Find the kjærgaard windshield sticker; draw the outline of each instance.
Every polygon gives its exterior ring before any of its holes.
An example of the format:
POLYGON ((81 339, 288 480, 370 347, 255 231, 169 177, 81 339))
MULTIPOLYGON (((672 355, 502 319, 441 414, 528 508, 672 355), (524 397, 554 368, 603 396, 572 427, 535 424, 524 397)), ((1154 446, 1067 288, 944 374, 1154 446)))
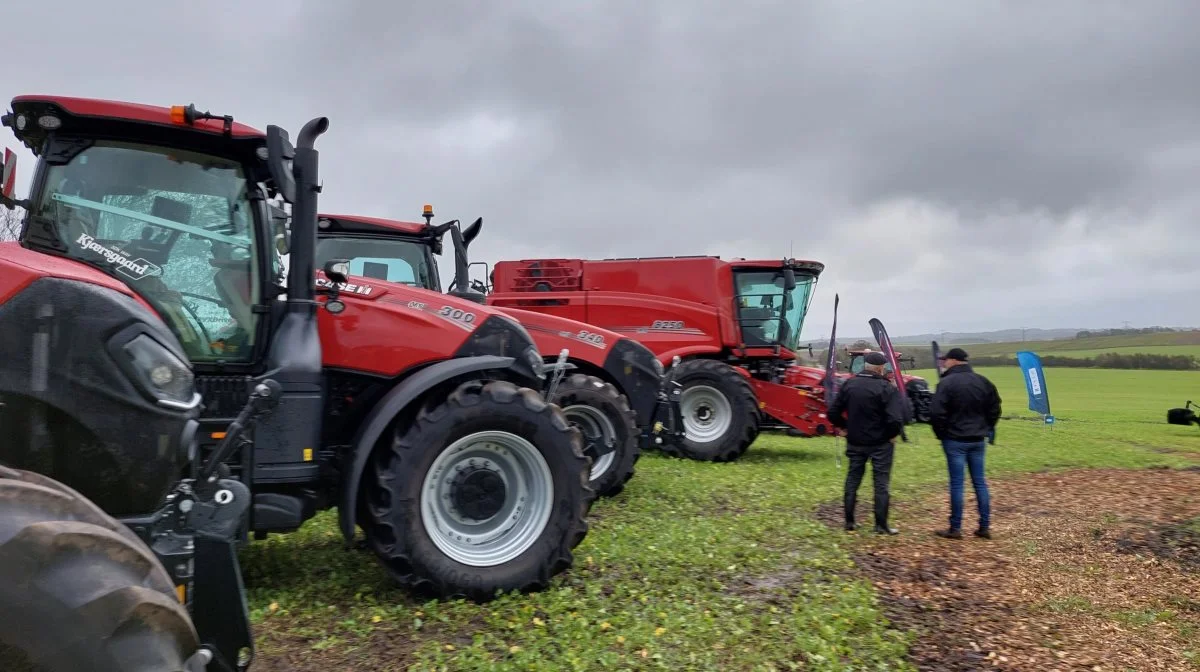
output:
POLYGON ((75 242, 83 249, 95 253, 104 258, 107 263, 116 267, 116 272, 133 280, 139 280, 145 277, 153 277, 161 274, 161 268, 141 257, 131 260, 125 252, 107 247, 95 241, 93 237, 87 234, 81 234, 75 242))

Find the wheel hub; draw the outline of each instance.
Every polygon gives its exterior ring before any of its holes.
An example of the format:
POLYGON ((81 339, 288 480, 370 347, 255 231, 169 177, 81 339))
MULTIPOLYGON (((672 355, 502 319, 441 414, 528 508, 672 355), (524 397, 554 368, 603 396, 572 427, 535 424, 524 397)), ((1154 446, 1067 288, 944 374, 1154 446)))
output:
POLYGON ((507 493, 507 489, 501 475, 484 466, 468 465, 455 476, 451 485, 451 497, 453 507, 466 518, 477 521, 485 521, 496 515, 504 505, 507 493))
POLYGON ((680 400, 680 409, 686 437, 693 442, 704 443, 719 440, 730 428, 733 418, 732 405, 723 393, 714 387, 702 384, 687 387, 683 390, 680 400))

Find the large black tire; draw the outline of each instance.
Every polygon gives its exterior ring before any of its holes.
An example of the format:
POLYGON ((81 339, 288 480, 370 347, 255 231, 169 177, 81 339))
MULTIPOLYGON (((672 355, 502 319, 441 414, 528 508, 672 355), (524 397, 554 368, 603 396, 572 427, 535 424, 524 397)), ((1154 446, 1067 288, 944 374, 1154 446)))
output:
POLYGON ((757 400, 747 380, 730 366, 716 360, 694 359, 681 363, 675 381, 681 385, 680 403, 685 435, 681 441, 664 443, 662 449, 668 455, 702 461, 727 462, 741 457, 758 435, 760 418, 757 400), (697 433, 688 427, 712 428, 715 434, 697 433))
POLYGON ((910 416, 915 423, 929 423, 931 419, 931 405, 933 395, 926 382, 922 380, 915 379, 909 381, 906 386, 906 391, 910 406, 910 416))
POLYGON ((585 538, 588 528, 585 517, 595 497, 589 486, 589 462, 584 455, 581 433, 568 423, 560 408, 546 402, 537 392, 502 381, 470 381, 460 386, 442 403, 425 407, 410 426, 395 426, 393 442, 377 448, 372 463, 373 477, 366 479, 367 543, 394 579, 402 585, 443 598, 465 597, 482 603, 510 590, 529 592, 545 589, 553 577, 573 565, 572 550, 585 538), (486 524, 516 519, 515 528, 498 534, 498 539, 516 546, 485 560, 477 558, 485 545, 475 544, 488 532, 451 533, 451 523, 461 532, 467 518, 486 524), (515 474, 527 468, 522 489, 515 474))
POLYGON ((612 385, 597 377, 580 374, 572 374, 561 381, 551 401, 562 409, 569 422, 578 428, 584 437, 585 444, 590 441, 612 443, 613 451, 592 464, 589 485, 600 497, 611 497, 620 493, 634 474, 635 464, 640 457, 639 438, 635 413, 631 410, 627 398, 612 385))
POLYGON ((71 489, 42 475, 0 467, 0 624, 0 670, 50 672, 74 670, 185 672, 188 659, 200 649, 197 634, 183 605, 178 600, 170 578, 150 549, 125 527, 71 489))

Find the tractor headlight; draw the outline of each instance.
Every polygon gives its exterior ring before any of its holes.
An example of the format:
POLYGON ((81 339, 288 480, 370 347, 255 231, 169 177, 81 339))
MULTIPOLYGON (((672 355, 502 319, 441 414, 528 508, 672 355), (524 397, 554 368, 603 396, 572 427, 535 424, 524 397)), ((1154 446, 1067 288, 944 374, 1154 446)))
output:
POLYGON ((151 337, 142 333, 123 345, 122 349, 133 365, 133 370, 137 375, 136 380, 142 388, 157 400, 159 405, 178 410, 190 410, 198 405, 201 396, 194 390, 194 376, 188 365, 151 337))

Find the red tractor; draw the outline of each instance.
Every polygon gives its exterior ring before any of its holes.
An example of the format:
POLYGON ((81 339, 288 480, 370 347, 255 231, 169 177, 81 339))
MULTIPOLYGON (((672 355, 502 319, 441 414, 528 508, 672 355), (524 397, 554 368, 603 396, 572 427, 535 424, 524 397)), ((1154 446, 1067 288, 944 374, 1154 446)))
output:
POLYGON ((192 656, 188 669, 244 669, 253 652, 233 545, 254 534, 293 531, 318 511, 336 506, 347 544, 361 525, 366 542, 395 581, 437 595, 489 599, 500 591, 538 589, 572 564, 572 550, 587 534, 586 514, 593 498, 580 433, 536 391, 544 386, 544 359, 521 324, 497 309, 426 291, 423 302, 386 284, 349 283, 345 260, 331 260, 316 274, 318 155, 313 143, 328 127, 324 117, 307 123, 294 146, 278 126, 263 132, 189 106, 171 108, 57 96, 16 97, 2 122, 39 158, 29 199, 3 201, 27 210, 19 241, 0 248, 0 344, 0 492, 0 621, 0 650, 78 669, 184 669, 181 656, 192 656), (192 625, 177 601, 191 606, 192 625), (288 254, 286 275, 276 251, 288 254))
MULTIPOLYGON (((925 378, 905 373, 901 371, 901 376, 912 410, 912 417, 915 422, 926 423, 930 422, 930 405, 932 401, 933 395, 925 378)), ((873 351, 869 348, 852 350, 847 346, 846 353, 850 358, 849 373, 843 377, 856 374, 862 370, 865 364, 865 355, 873 351)), ((904 358, 901 352, 895 351, 897 360, 909 366, 915 366, 915 357, 904 358)), ((895 382, 895 374, 890 363, 885 366, 887 378, 895 382)))
MULTIPOLYGON (((590 484, 599 496, 612 496, 620 492, 631 477, 641 449, 670 439, 670 401, 662 364, 648 348, 621 334, 553 315, 510 308, 498 309, 523 324, 550 365, 557 354, 566 352, 565 365, 575 372, 551 381, 550 397, 584 436, 586 453, 593 461, 590 484)), ((388 284, 398 293, 427 296, 426 290, 442 292, 435 255, 441 255, 445 235, 449 234, 456 249, 456 281, 449 294, 482 305, 485 295, 465 289, 467 285, 466 246, 480 233, 482 218, 461 231, 456 220, 432 226, 432 206, 424 208, 425 224, 350 215, 321 215, 318 222, 317 261, 339 258, 349 259, 351 272, 381 286, 388 284)))
POLYGON ((701 460, 724 461, 738 459, 764 428, 790 429, 805 437, 834 433, 825 413, 824 369, 798 365, 799 336, 815 283, 824 266, 819 262, 793 260, 724 261, 716 257, 666 257, 604 260, 546 259, 498 262, 494 268, 487 304, 554 314, 608 329, 642 342, 665 363, 678 356, 682 361, 673 375, 682 388, 680 402, 684 440, 663 446, 665 451, 701 460))

